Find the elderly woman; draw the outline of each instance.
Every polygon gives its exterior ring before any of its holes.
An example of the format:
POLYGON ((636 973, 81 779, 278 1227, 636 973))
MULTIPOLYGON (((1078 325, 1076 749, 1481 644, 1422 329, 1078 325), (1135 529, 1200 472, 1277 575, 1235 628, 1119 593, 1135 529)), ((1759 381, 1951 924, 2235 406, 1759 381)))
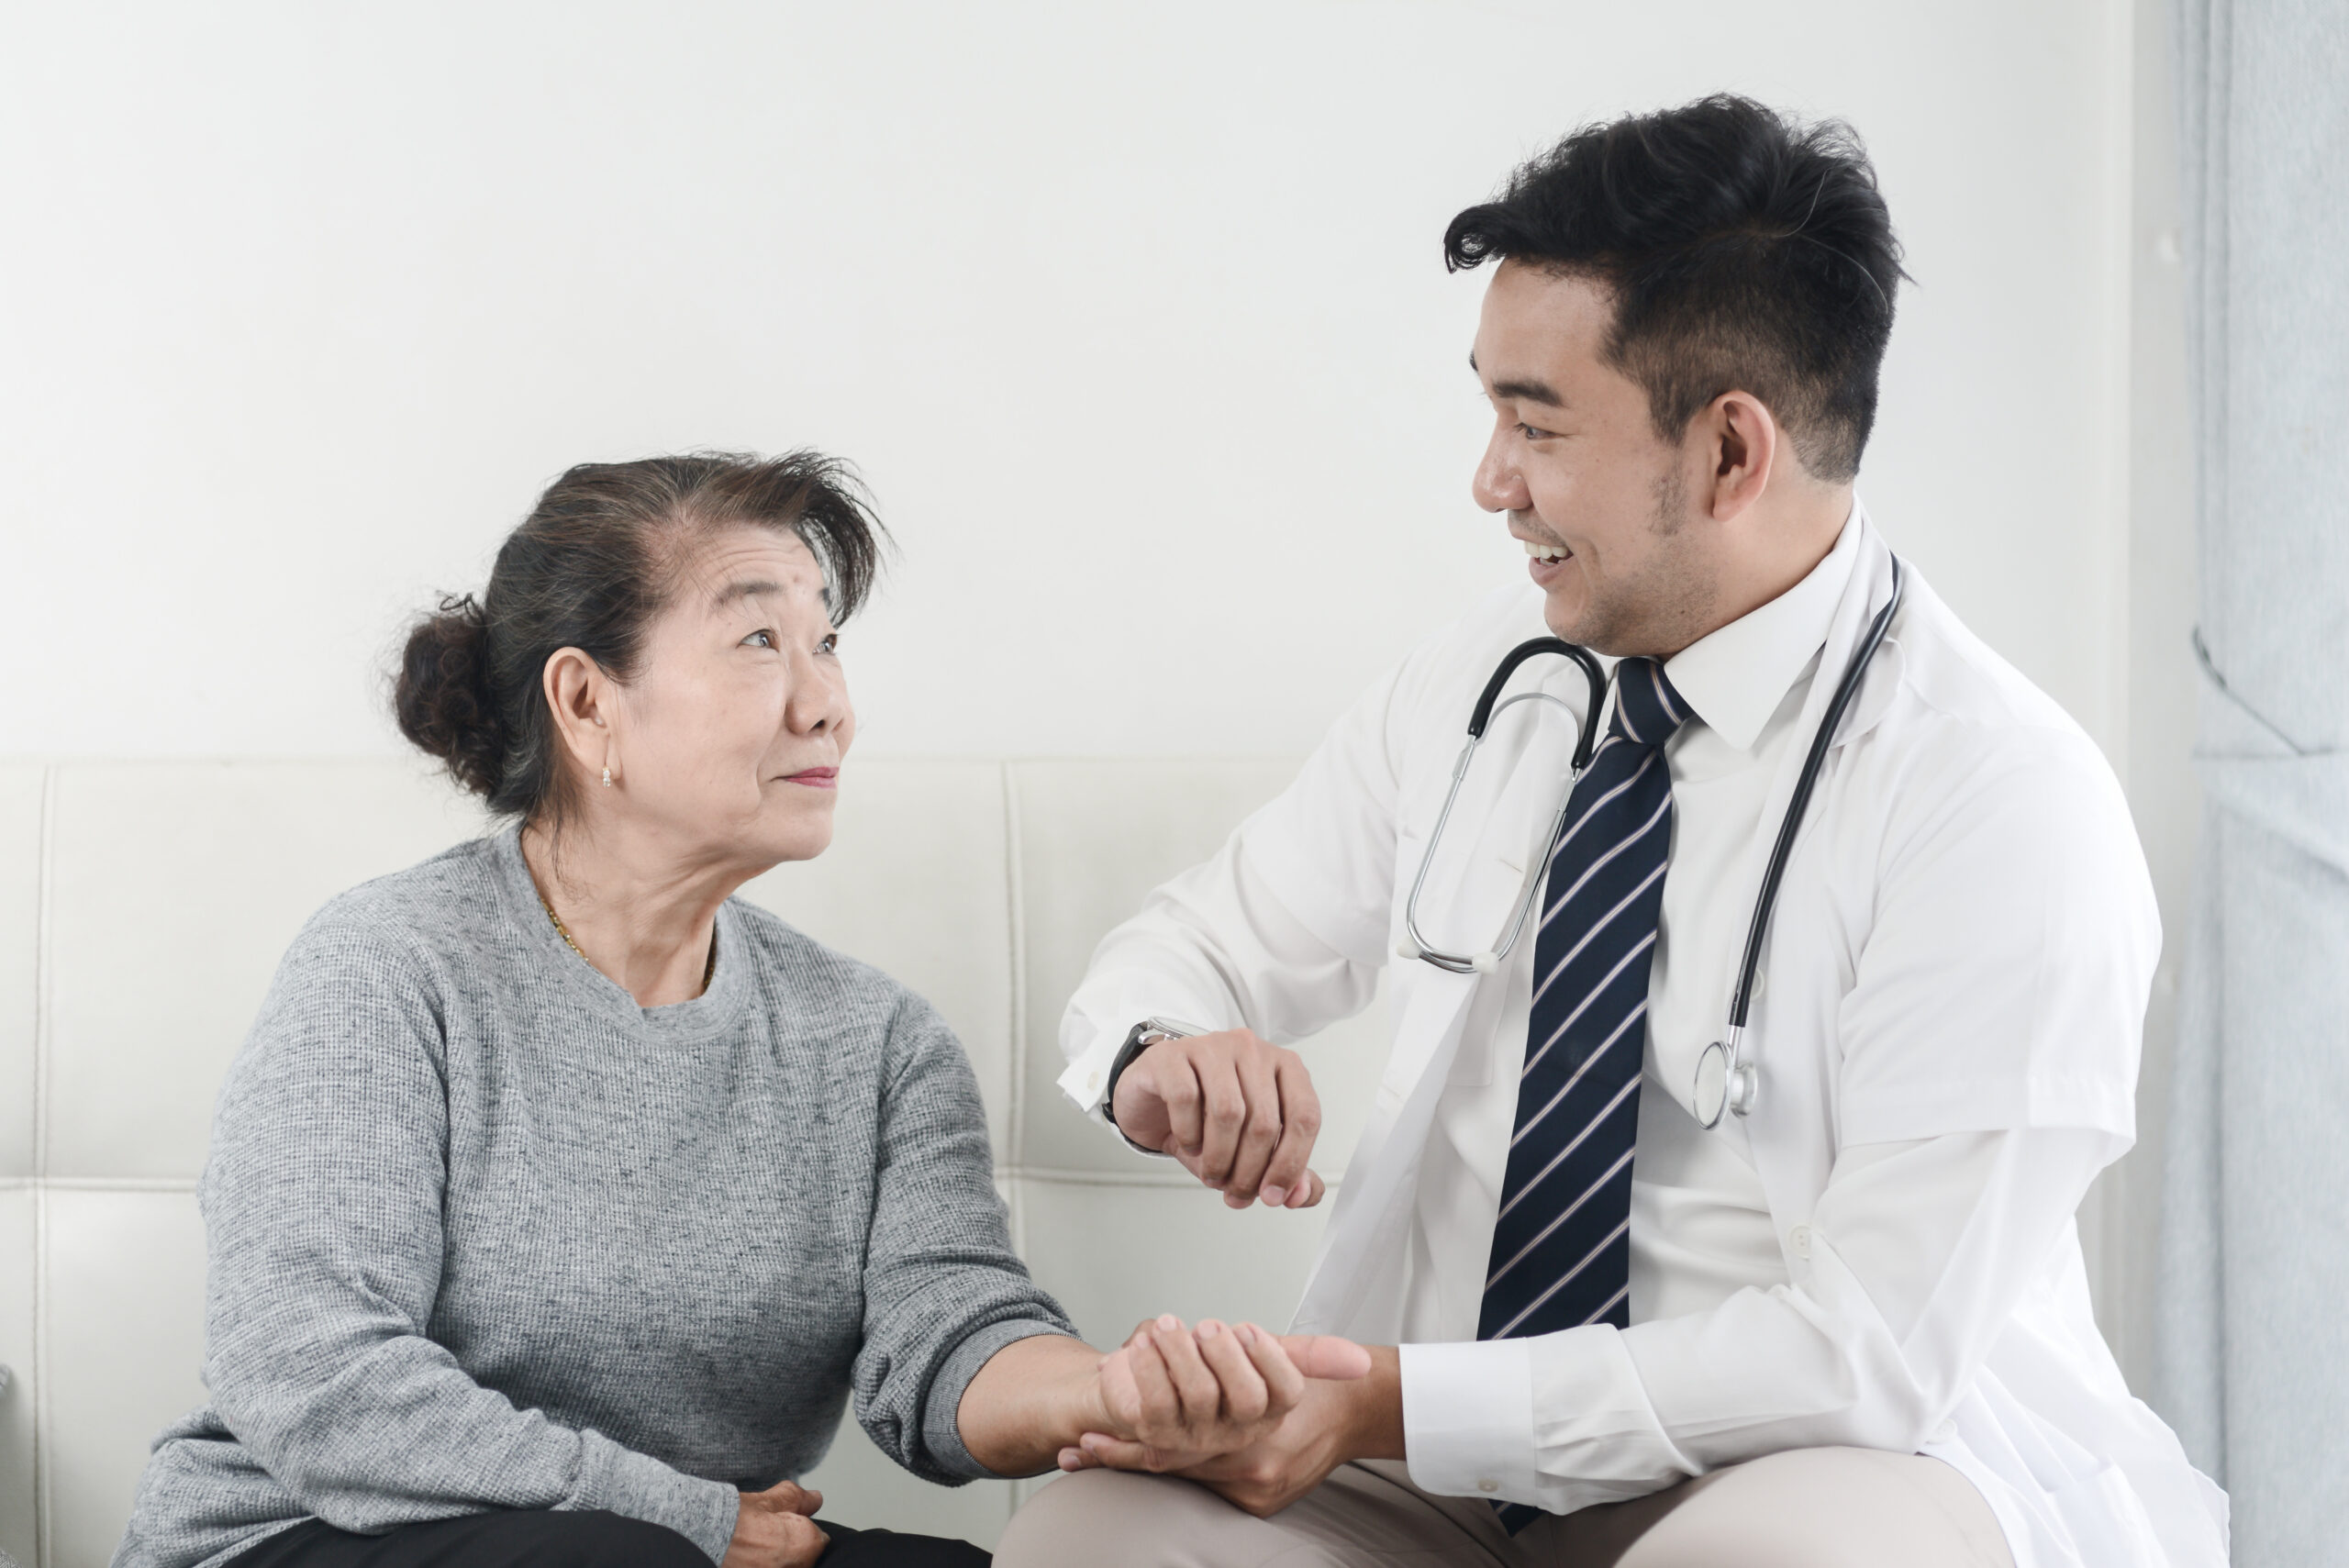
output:
POLYGON ((1306 1371, 1353 1375, 1359 1352, 1208 1324, 1145 1335, 1107 1359, 1085 1345, 1010 1251, 974 1077, 955 1039, 921 997, 730 895, 761 872, 825 849, 853 726, 836 630, 868 591, 879 554, 878 528, 839 464, 799 453, 772 462, 713 454, 573 469, 503 545, 484 594, 450 602, 410 633, 395 698, 401 728, 513 825, 331 901, 295 940, 221 1096, 202 1195, 211 1249, 205 1374, 212 1400, 159 1439, 116 1563, 121 1568, 745 1568, 985 1562, 968 1544, 818 1524, 819 1497, 792 1481, 821 1458, 847 1402, 884 1452, 933 1482, 1039 1472, 1092 1431, 1160 1446, 1173 1459, 1245 1443, 1296 1404, 1306 1371))

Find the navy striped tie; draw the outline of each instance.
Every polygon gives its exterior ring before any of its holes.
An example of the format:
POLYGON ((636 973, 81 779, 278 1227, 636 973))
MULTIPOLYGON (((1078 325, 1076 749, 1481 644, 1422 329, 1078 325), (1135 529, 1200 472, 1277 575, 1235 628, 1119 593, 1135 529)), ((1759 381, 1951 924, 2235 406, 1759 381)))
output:
MULTIPOLYGON (((1628 1327, 1629 1207, 1651 966, 1671 837, 1672 796, 1663 746, 1689 713, 1654 660, 1635 657, 1618 664, 1615 716, 1586 773, 1576 783, 1546 875, 1526 1053, 1478 1331, 1479 1340, 1528 1337, 1598 1322, 1628 1327)), ((1495 1506, 1512 1536, 1542 1515, 1538 1507, 1506 1502, 1495 1506)))

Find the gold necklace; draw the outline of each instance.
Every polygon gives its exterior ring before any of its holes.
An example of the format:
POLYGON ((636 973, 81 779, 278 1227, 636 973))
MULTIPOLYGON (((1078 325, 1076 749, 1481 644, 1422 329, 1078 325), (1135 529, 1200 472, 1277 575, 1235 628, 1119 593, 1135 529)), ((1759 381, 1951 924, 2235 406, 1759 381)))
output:
MULTIPOLYGON (((571 950, 584 962, 593 966, 549 901, 540 892, 539 896, 541 906, 555 929, 571 950)), ((706 992, 714 977, 716 952, 716 935, 714 930, 701 989, 706 992)))

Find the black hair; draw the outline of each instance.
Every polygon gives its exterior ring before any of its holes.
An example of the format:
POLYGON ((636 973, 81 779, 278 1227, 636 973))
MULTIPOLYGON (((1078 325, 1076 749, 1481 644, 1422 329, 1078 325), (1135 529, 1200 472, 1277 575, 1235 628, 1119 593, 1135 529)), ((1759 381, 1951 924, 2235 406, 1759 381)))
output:
POLYGON ((1515 171, 1496 200, 1463 210, 1446 228, 1443 252, 1452 271, 1502 258, 1601 283, 1612 295, 1616 312, 1607 359, 1648 393, 1653 424, 1661 439, 1677 441, 1692 418, 1722 393, 1741 388, 1767 404, 1811 475, 1833 483, 1854 476, 1875 417, 1880 366, 1892 326, 1902 255, 1873 170, 1856 133, 1839 120, 1807 125, 1745 97, 1718 94, 1679 107, 1581 128, 1515 171))
POLYGON ((709 452, 573 467, 556 480, 504 542, 482 594, 447 597, 408 632, 393 690, 395 717, 403 733, 499 814, 560 821, 571 799, 541 681, 545 663, 561 648, 577 647, 617 680, 637 673, 647 628, 674 591, 693 542, 716 531, 747 525, 792 532, 807 545, 823 571, 828 610, 836 625, 848 619, 871 594, 885 554, 886 536, 852 470, 840 460, 802 450, 770 459, 742 453, 709 452))

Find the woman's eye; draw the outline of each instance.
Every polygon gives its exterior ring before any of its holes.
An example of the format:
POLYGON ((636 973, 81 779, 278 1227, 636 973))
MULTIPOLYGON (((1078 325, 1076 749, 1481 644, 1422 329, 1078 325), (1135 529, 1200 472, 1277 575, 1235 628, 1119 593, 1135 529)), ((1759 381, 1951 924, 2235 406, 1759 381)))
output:
POLYGON ((820 653, 829 654, 836 653, 839 643, 839 634, 829 634, 818 643, 817 651, 820 653))
POLYGON ((772 648, 776 645, 773 634, 766 630, 763 629, 751 634, 743 639, 743 645, 763 648, 772 648))

